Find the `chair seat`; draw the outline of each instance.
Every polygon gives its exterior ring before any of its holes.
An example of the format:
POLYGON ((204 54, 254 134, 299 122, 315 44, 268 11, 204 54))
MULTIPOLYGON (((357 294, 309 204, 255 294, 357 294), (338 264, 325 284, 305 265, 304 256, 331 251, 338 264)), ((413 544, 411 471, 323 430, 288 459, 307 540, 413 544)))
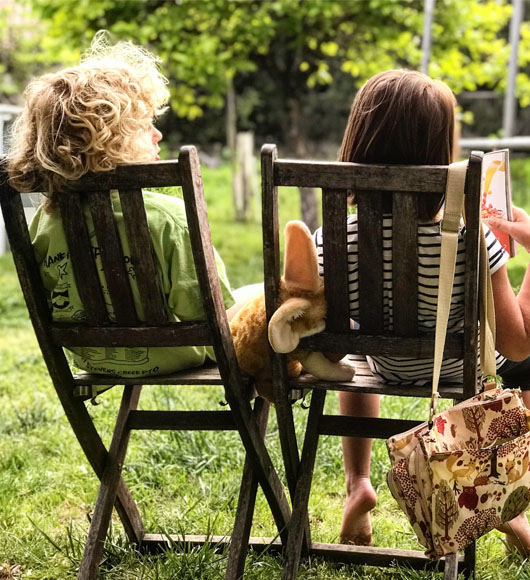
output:
MULTIPOLYGON (((431 382, 421 386, 415 385, 393 384, 384 381, 373 374, 364 355, 350 355, 349 360, 355 364, 356 373, 352 381, 346 382, 333 382, 317 379, 309 374, 303 373, 299 378, 290 380, 289 385, 291 390, 310 389, 318 389, 376 394, 411 397, 431 397, 431 382)), ((462 399, 463 394, 462 383, 441 383, 439 387, 440 398, 462 399)))
MULTIPOLYGON (((210 362, 196 368, 188 369, 165 375, 160 375, 145 377, 115 377, 90 373, 84 371, 74 374, 74 385, 75 383, 74 395, 81 397, 90 397, 105 389, 98 389, 93 387, 100 386, 108 386, 109 388, 115 385, 135 385, 139 384, 146 385, 217 385, 222 386, 223 382, 216 364, 210 362)), ((245 385, 248 389, 250 399, 255 398, 256 394, 255 390, 251 386, 252 379, 250 377, 243 375, 242 380, 245 385)))

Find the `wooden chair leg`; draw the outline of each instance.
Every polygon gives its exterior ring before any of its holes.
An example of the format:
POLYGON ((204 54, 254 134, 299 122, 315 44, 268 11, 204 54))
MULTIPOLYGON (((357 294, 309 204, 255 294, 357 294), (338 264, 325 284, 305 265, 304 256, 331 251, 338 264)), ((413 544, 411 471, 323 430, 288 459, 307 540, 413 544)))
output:
POLYGON ((313 390, 311 404, 308 417, 304 442, 298 475, 292 514, 288 529, 288 538, 285 553, 285 565, 282 576, 282 580, 296 580, 304 535, 304 525, 308 518, 308 506, 312 479, 319 436, 318 423, 323 411, 326 394, 326 390, 313 390))
POLYGON ((249 402, 226 389, 225 395, 230 407, 243 444, 247 453, 247 457, 251 463, 264 493, 274 518, 282 542, 287 542, 287 526, 292 513, 281 481, 273 464, 258 427, 249 402))
POLYGON ((458 576, 458 554, 452 554, 445 557, 444 580, 457 580, 458 576))
MULTIPOLYGON (((99 435, 89 414, 84 402, 73 397, 63 389, 55 387, 66 415, 77 439, 97 477, 101 480, 107 459, 108 453, 99 435)), ((140 545, 145 533, 145 527, 135 502, 125 482, 120 478, 116 498, 116 508, 127 535, 130 541, 140 545)))
POLYGON ((103 552, 104 542, 112 514, 112 509, 114 505, 121 477, 121 472, 127 449, 130 433, 127 422, 130 411, 137 407, 141 389, 140 385, 129 388, 124 388, 122 399, 106 463, 103 474, 83 556, 77 578, 81 580, 93 580, 97 578, 99 563, 103 552))
POLYGON ((464 551, 464 565, 463 574, 465 579, 468 580, 475 577, 476 555, 476 542, 472 542, 464 551))
MULTIPOLYGON (((275 356, 272 363, 274 368, 273 375, 277 377, 273 384, 274 389, 275 405, 281 449, 290 496, 293 504, 296 491, 299 465, 300 461, 292 407, 286 387, 288 380, 284 357, 275 356)), ((310 536, 309 520, 307 518, 304 527, 304 534, 302 548, 303 553, 308 553, 311 541, 310 536)))
MULTIPOLYGON (((226 576, 226 580, 238 580, 243 578, 246 558, 258 486, 258 480, 253 470, 251 462, 246 457, 244 467, 234 526, 232 534, 226 576)), ((261 435, 265 436, 269 413, 270 404, 259 396, 255 401, 253 413, 256 418, 261 435)))

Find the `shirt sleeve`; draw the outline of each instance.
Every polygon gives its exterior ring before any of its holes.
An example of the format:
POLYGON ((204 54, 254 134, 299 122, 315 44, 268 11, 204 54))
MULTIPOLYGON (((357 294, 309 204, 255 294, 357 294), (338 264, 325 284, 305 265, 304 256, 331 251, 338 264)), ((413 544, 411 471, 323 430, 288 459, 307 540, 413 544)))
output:
POLYGON ((506 264, 509 258, 508 254, 504 249, 493 233, 486 224, 482 224, 485 236, 488 253, 491 274, 493 274, 506 264))

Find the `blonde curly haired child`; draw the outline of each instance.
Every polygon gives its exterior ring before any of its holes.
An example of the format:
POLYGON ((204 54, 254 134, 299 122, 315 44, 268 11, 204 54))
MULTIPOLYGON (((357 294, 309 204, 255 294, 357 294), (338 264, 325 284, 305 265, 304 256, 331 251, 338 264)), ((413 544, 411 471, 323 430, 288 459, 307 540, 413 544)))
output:
MULTIPOLYGON (((43 282, 48 293, 53 320, 65 322, 81 321, 85 315, 74 278, 57 200, 58 192, 67 191, 68 182, 79 178, 88 172, 108 172, 120 164, 159 160, 159 142, 163 136, 152 124, 169 99, 168 82, 159 70, 159 59, 146 50, 125 41, 111 45, 105 32, 99 32, 78 65, 45 75, 31 82, 26 89, 23 111, 14 126, 12 143, 8 157, 8 168, 11 184, 21 192, 42 192, 45 197, 30 226, 30 234, 43 282)), ((151 192, 144 192, 144 202, 157 262, 157 268, 170 312, 175 320, 195 320, 205 318, 197 282, 183 202, 178 198, 151 192)), ((90 372, 123 376, 146 376, 167 373, 202 364, 212 351, 204 347, 113 349, 71 348, 70 356, 74 365, 90 372)), ((234 304, 223 262, 216 253, 217 265, 226 308, 234 304)), ((128 248, 118 194, 111 193, 115 219, 123 247, 128 248)), ((97 241, 92 230, 92 244, 97 254, 97 241)), ((131 287, 135 296, 135 281, 131 271, 131 287)), ((113 310, 110 303, 107 307, 111 318, 113 310)))

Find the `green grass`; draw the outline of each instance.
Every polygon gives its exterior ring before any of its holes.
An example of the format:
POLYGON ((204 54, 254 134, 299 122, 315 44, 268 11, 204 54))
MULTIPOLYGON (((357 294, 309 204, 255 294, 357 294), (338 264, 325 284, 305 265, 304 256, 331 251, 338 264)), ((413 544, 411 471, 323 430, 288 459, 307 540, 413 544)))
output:
MULTIPOLYGON (((231 188, 231 176, 229 166, 223 166, 217 170, 202 168, 205 193, 213 243, 226 265, 230 282, 234 288, 263 280, 263 270, 261 216, 260 198, 259 194, 251 200, 251 212, 253 219, 248 223, 238 223, 234 221, 234 215, 232 199, 230 194, 231 188)), ((280 223, 282 227, 288 220, 301 218, 298 197, 294 188, 280 188, 279 194, 280 198, 280 223)))
MULTIPOLYGON (((61 580, 75 577, 97 491, 96 480, 62 413, 29 322, 10 256, 0 258, 0 580, 19 578, 38 580, 61 580)), ((148 531, 229 534, 234 517, 244 453, 235 433, 136 432, 132 435, 124 476, 138 502, 148 531)), ((102 564, 102 578, 109 580, 223 579, 228 555, 216 553, 209 547, 188 554, 168 552, 156 557, 139 554, 127 543, 120 522, 114 516, 102 564)), ((232 223, 231 200, 226 194, 230 174, 225 169, 203 172, 214 243, 225 261, 233 286, 261 280, 261 227, 258 220, 246 226, 232 223)), ((314 541, 336 542, 345 494, 340 439, 321 437, 311 498, 311 523, 314 541)), ((407 521, 391 497, 385 483, 388 460, 383 441, 374 443, 372 478, 380 499, 373 518, 375 545, 420 549, 407 521)), ((530 578, 530 570, 519 557, 506 558, 500 534, 493 532, 478 541, 477 579, 530 578)), ((210 408, 217 409, 223 401, 222 390, 210 387, 145 387, 141 408, 197 408, 206 400, 210 408)), ((407 570, 378 570, 374 568, 335 565, 314 559, 302 563, 300 578, 309 580, 376 579, 413 579, 431 576, 407 570)), ((267 555, 249 554, 245 578, 253 580, 273 580, 281 577, 281 560, 267 555)), ((119 403, 119 388, 100 396, 100 404, 90 409, 108 445, 112 420, 119 403)), ((403 398, 383 398, 383 416, 426 416, 427 401, 403 398)), ((273 536, 276 530, 261 491, 258 497, 252 535, 273 536)), ((273 412, 266 440, 276 466, 281 465, 277 427, 273 412)), ((293 409, 299 436, 303 430, 308 411, 298 402, 293 409)), ((281 221, 297 216, 297 199, 293 195, 293 204, 281 221)), ((330 411, 337 409, 336 394, 330 393, 327 403, 330 411)))

